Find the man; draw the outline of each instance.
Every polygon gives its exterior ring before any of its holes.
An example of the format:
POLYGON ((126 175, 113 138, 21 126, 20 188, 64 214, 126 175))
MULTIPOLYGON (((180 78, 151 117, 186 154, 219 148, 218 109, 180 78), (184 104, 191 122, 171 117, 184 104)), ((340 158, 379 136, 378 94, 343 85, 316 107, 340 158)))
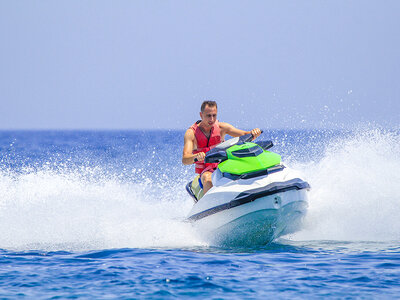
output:
POLYGON ((201 106, 201 110, 200 115, 201 119, 191 126, 186 132, 184 138, 184 144, 182 160, 183 164, 188 165, 196 163, 196 173, 200 174, 204 195, 212 186, 212 182, 211 178, 212 172, 216 169, 218 164, 204 164, 205 153, 224 140, 225 135, 227 134, 233 137, 241 136, 250 133, 256 138, 261 134, 261 130, 257 128, 250 131, 244 131, 236 128, 230 124, 217 121, 217 105, 215 101, 204 101, 201 106))

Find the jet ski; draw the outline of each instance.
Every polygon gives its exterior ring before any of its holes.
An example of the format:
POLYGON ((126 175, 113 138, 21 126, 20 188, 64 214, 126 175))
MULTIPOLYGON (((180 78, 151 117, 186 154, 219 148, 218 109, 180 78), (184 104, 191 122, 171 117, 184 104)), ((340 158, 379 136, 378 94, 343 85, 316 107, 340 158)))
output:
POLYGON ((311 186, 299 176, 298 172, 287 167, 281 163, 281 155, 268 151, 273 145, 272 141, 251 142, 254 137, 250 134, 239 137, 233 138, 221 143, 206 153, 205 163, 219 163, 217 168, 212 175, 213 186, 204 196, 199 176, 186 185, 186 190, 193 199, 195 203, 189 214, 187 220, 193 223, 202 237, 212 245, 231 246, 251 246, 267 244, 280 237, 300 230, 308 205, 308 192, 311 186))

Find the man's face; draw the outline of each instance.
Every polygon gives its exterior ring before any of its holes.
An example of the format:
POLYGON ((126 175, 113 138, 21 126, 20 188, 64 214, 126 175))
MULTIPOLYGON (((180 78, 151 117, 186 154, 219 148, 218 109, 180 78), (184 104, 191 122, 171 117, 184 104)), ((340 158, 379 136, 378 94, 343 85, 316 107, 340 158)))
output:
POLYGON ((217 110, 216 106, 211 107, 207 105, 206 106, 203 112, 200 112, 200 116, 204 125, 208 127, 212 127, 216 121, 217 119, 217 110))

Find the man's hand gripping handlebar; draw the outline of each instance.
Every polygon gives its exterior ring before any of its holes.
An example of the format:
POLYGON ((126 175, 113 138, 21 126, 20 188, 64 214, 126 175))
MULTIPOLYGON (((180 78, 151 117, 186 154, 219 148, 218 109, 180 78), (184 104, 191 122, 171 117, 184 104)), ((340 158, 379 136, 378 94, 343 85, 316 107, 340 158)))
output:
POLYGON ((196 154, 194 158, 194 162, 200 161, 204 161, 206 154, 204 152, 200 152, 196 154))

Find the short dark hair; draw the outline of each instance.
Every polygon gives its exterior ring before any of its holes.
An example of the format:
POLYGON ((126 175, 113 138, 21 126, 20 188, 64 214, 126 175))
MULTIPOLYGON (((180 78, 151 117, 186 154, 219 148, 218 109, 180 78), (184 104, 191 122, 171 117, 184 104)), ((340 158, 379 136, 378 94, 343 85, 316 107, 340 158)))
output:
POLYGON ((207 105, 211 107, 214 107, 214 105, 217 109, 217 105, 216 101, 208 100, 207 100, 203 102, 201 106, 201 112, 204 112, 204 110, 207 105))

